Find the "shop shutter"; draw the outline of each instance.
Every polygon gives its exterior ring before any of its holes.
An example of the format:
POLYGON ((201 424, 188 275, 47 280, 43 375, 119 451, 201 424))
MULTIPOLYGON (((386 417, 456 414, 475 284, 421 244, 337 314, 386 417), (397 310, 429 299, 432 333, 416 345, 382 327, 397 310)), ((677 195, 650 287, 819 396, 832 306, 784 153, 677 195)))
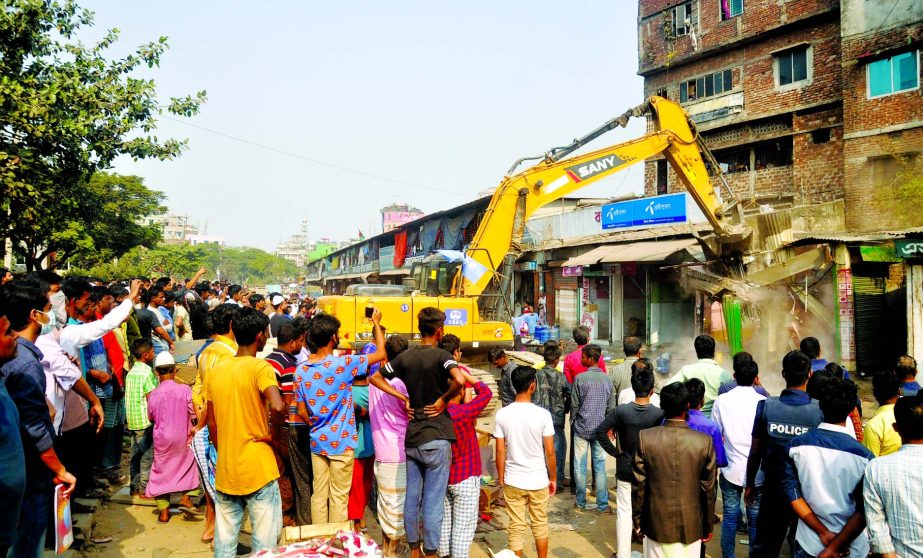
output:
POLYGON ((566 278, 563 274, 562 268, 557 268, 554 272, 554 289, 562 289, 560 288, 576 290, 578 287, 583 277, 577 276, 568 276, 566 278))
POLYGON ((577 324, 577 303, 578 301, 577 290, 567 289, 555 289, 555 310, 556 322, 562 332, 570 331, 577 324))
POLYGON ((855 313, 856 364, 858 372, 872 374, 887 367, 884 356, 882 333, 884 329, 885 305, 885 281, 883 277, 863 277, 853 275, 853 286, 855 313))

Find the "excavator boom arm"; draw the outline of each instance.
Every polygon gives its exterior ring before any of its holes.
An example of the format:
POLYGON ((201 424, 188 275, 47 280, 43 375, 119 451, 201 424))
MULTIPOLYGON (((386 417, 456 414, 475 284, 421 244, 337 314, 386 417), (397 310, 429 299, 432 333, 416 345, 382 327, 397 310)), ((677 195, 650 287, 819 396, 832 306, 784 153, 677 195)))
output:
MULTIPOLYGON (((495 272, 521 230, 521 225, 537 210, 545 205, 652 156, 663 153, 714 229, 719 238, 739 236, 739 226, 728 223, 720 199, 712 186, 697 143, 698 138, 684 110, 676 103, 653 96, 648 102, 627 112, 618 119, 623 126, 629 116, 640 116, 649 111, 654 115, 655 131, 639 138, 567 159, 559 160, 591 139, 614 127, 614 120, 568 147, 554 149, 544 161, 515 175, 506 177, 497 188, 467 252, 468 257, 477 261, 491 272, 495 272), (520 206, 520 197, 524 198, 524 207, 520 206)), ((482 293, 490 281, 492 273, 486 273, 473 282, 463 277, 460 295, 476 296, 482 293)))

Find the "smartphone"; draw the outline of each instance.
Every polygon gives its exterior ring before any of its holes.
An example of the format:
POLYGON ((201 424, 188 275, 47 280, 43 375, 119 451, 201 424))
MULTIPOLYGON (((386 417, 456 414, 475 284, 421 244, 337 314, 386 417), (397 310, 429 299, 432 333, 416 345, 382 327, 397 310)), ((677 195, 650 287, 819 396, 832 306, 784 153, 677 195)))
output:
POLYGON ((368 305, 365 309, 365 318, 367 319, 371 319, 373 315, 374 311, 374 307, 368 305))

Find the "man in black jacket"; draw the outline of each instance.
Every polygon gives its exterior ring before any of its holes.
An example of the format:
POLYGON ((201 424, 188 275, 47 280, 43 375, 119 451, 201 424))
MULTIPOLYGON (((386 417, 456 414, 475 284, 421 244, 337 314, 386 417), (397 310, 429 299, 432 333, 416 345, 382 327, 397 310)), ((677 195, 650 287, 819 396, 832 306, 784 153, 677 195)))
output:
POLYGON ((663 411, 649 402, 654 390, 655 379, 652 365, 648 359, 640 358, 632 362, 630 384, 636 396, 633 402, 617 406, 607 414, 606 418, 596 431, 596 438, 605 451, 617 459, 616 479, 617 483, 617 509, 616 530, 617 558, 629 558, 631 553, 633 461, 637 450, 641 430, 660 425, 664 417, 663 411), (611 442, 613 433, 618 443, 618 447, 611 442))
POLYGON ((686 423, 688 408, 688 391, 682 383, 675 382, 664 387, 661 392, 661 403, 666 419, 664 425, 645 430, 640 433, 638 449, 634 461, 634 489, 632 507, 636 534, 645 536, 648 556, 700 556, 702 544, 711 538, 715 515, 717 467, 713 442, 711 436, 692 430, 686 423))
POLYGON ((543 354, 546 366, 536 373, 536 389, 532 396, 532 402, 536 405, 545 409, 551 414, 554 428, 554 446, 556 457, 556 479, 558 487, 565 487, 569 485, 564 473, 567 444, 564 432, 565 415, 570 412, 571 388, 564 375, 556 369, 562 354, 558 341, 550 340, 543 345, 543 354))

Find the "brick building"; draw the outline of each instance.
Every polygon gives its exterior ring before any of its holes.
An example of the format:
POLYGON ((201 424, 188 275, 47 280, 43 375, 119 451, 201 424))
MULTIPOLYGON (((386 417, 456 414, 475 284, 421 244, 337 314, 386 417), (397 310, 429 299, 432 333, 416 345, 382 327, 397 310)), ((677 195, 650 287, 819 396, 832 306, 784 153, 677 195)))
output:
POLYGON ((841 62, 843 87, 845 194, 847 208, 846 223, 849 230, 870 231, 905 228, 923 225, 923 213, 917 209, 922 202, 923 153, 923 99, 920 88, 920 46, 923 41, 923 1, 905 0, 872 2, 865 0, 841 0, 842 53, 841 62), (915 175, 918 186, 915 192, 906 186, 915 175))
MULTIPOLYGON (((910 177, 919 176, 923 159, 915 155, 923 149, 923 100, 920 93, 919 47, 923 39, 923 3, 912 0, 812 0, 796 1, 736 0, 639 0, 639 74, 645 77, 645 96, 659 94, 681 102, 690 113, 727 174, 730 185, 749 207, 767 203, 777 208, 845 199, 845 229, 863 231, 923 226, 923 213, 893 209, 893 200, 914 194, 905 187, 910 177)), ((681 189, 664 159, 646 162, 645 188, 648 195, 681 189)))
MULTIPOLYGON (((808 331, 822 338, 828 357, 864 374, 890 367, 897 355, 907 352, 923 359, 923 300, 918 292, 923 282, 923 211, 923 103, 920 52, 923 41, 923 3, 918 0, 639 0, 639 74, 645 78, 644 93, 678 100, 692 117, 746 211, 752 215, 764 204, 791 216, 792 238, 764 249, 822 247, 829 255, 825 264, 789 280, 790 284, 804 283, 822 303, 813 308, 787 309, 780 316, 799 313, 805 321, 790 336, 796 338, 808 331)), ((648 195, 678 191, 683 188, 664 159, 655 157, 645 162, 645 190, 648 195)), ((772 253, 783 261, 791 257, 791 250, 772 253)), ((773 334, 754 346, 773 342, 778 336, 773 334)), ((769 215, 747 219, 763 228, 760 220, 769 215)), ((772 360, 788 349, 783 342, 772 360)), ((760 309, 762 320, 774 314, 760 309)))

